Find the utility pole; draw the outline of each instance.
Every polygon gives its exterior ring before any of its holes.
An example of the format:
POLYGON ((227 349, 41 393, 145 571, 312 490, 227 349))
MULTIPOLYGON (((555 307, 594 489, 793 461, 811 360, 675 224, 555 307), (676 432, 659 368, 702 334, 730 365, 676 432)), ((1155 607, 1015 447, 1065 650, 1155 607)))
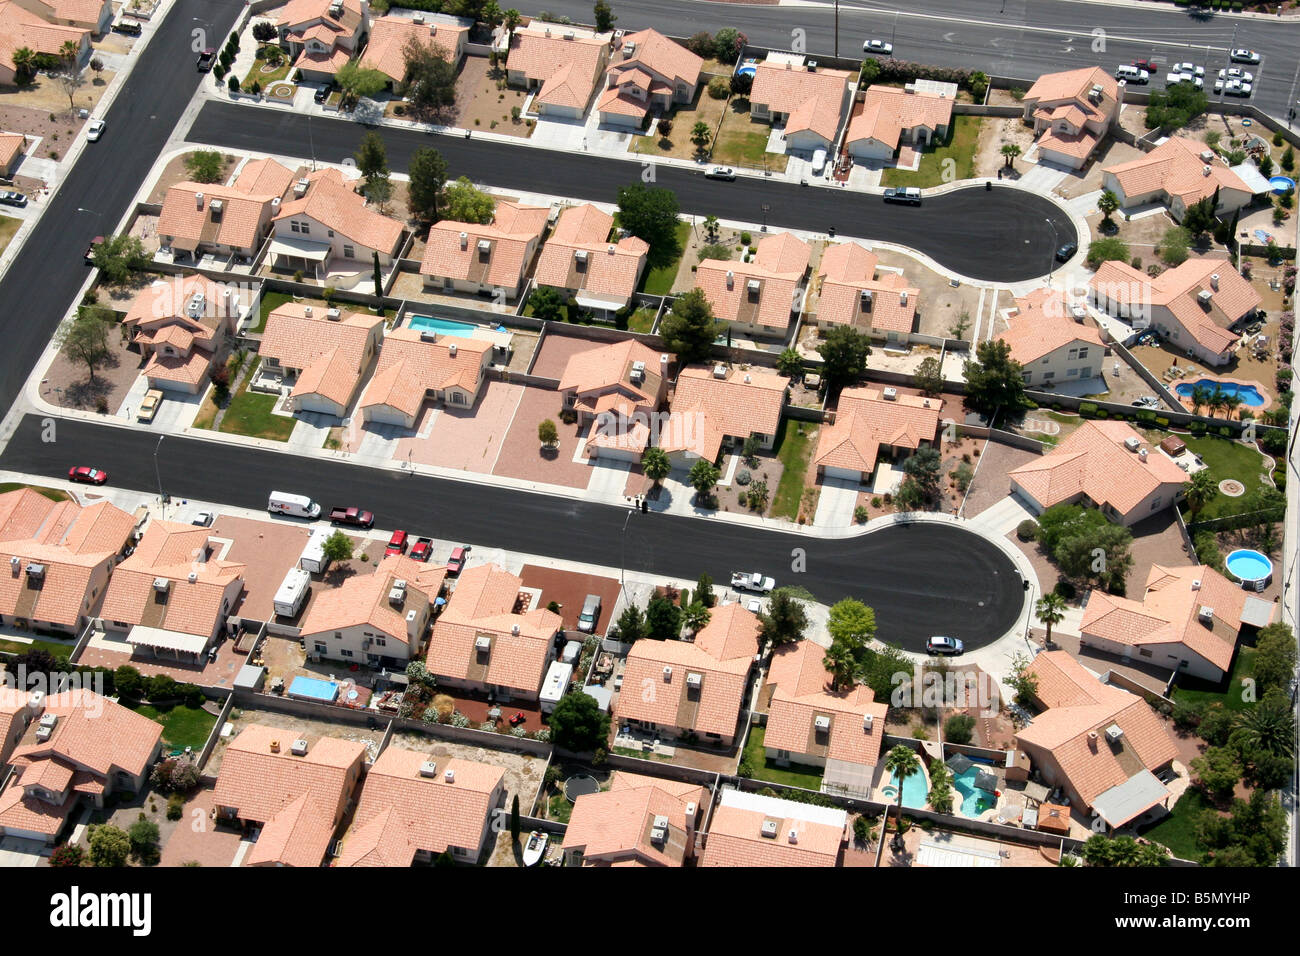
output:
POLYGON ((834 54, 837 60, 839 56, 838 44, 839 28, 839 0, 835 0, 834 11, 834 54))

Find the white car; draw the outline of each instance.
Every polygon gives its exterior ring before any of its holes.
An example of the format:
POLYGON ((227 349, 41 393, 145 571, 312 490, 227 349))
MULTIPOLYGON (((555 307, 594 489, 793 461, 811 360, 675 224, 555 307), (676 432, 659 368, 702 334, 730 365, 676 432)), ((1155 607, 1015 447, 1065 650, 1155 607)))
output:
POLYGON ((87 140, 93 142, 99 140, 105 128, 105 121, 101 119, 94 119, 87 125, 87 140))
POLYGON ((1214 89, 1216 93, 1222 92, 1226 95, 1240 97, 1249 97, 1252 92, 1252 83, 1235 80, 1220 81, 1216 81, 1214 89))
POLYGON ((1260 55, 1255 51, 1243 48, 1237 48, 1230 51, 1230 58, 1232 62, 1251 64, 1258 64, 1260 61, 1260 55))
POLYGON ((1166 78, 1167 85, 1171 86, 1183 83, 1190 83, 1194 85, 1199 89, 1204 87, 1204 80, 1187 72, 1169 73, 1166 78))
POLYGON ((705 173, 706 178, 723 180, 728 181, 734 181, 736 177, 736 172, 732 167, 726 166, 712 166, 705 173))
POLYGON ((826 168, 827 158, 827 150, 819 148, 814 151, 811 163, 812 169, 812 173, 817 176, 822 176, 826 168))
POLYGON ((879 53, 887 56, 891 56, 893 51, 892 43, 877 39, 872 39, 864 42, 863 47, 863 52, 874 53, 879 53))
POLYGON ((1189 73, 1202 78, 1205 76, 1205 70, 1203 66, 1197 66, 1190 62, 1181 62, 1170 67, 1171 73, 1189 73))
POLYGON ((1234 80, 1246 83, 1252 83, 1254 78, 1252 73, 1237 68, 1231 68, 1227 69, 1221 69, 1218 73, 1219 80, 1234 80))
POLYGON ((191 525, 202 527, 210 527, 214 519, 214 514, 204 511, 196 514, 191 525))

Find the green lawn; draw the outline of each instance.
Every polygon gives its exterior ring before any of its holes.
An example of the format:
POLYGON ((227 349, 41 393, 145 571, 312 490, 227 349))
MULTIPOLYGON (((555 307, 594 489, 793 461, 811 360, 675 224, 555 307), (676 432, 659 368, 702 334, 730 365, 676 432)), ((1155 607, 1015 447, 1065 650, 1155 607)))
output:
POLYGON ((772 501, 771 516, 797 520, 801 498, 804 490, 804 481, 812 450, 811 437, 816 429, 815 424, 786 420, 784 434, 779 438, 776 451, 783 465, 783 472, 772 501))
MULTIPOLYGON (((179 705, 160 710, 148 704, 140 703, 130 707, 136 712, 163 725, 162 738, 165 750, 191 747, 197 752, 202 750, 217 720, 216 716, 202 709, 179 705)), ((126 701, 123 705, 130 706, 126 701)))
POLYGON ((639 308, 629 316, 626 326, 629 331, 647 334, 651 332, 656 314, 655 310, 646 308, 639 308))
POLYGON ((1248 704, 1242 699, 1242 680, 1253 673, 1253 661, 1257 651, 1252 647, 1240 646, 1232 673, 1227 683, 1227 690, 1219 691, 1216 686, 1191 678, 1181 678, 1173 690, 1173 699, 1177 702, 1196 704, 1222 703, 1228 710, 1244 710, 1248 704))
POLYGON ((752 767, 755 778, 775 783, 798 787, 814 791, 821 791, 822 772, 817 768, 795 764, 785 767, 780 767, 766 759, 764 746, 765 728, 755 726, 750 729, 743 755, 752 767))
POLYGON ((6 216, 0 216, 0 253, 2 253, 21 226, 22 220, 6 216))
POLYGON ((711 159, 713 163, 747 166, 753 168, 766 168, 775 172, 783 172, 788 164, 788 158, 785 154, 767 153, 767 147, 772 131, 768 123, 752 122, 749 108, 735 109, 738 99, 733 99, 717 132, 717 138, 713 144, 711 159))
POLYGON ((58 502, 67 500, 69 496, 66 492, 60 490, 34 485, 10 482, 11 483, 0 483, 0 494, 24 488, 31 488, 53 501, 58 502))
POLYGON ((296 419, 273 414, 273 410, 281 396, 248 392, 247 383, 255 376, 256 370, 256 365, 232 398, 217 429, 221 432, 279 441, 287 441, 296 424, 296 419))
POLYGON ((561 790, 550 797, 547 806, 547 818, 553 820, 568 824, 572 810, 572 805, 561 790))
POLYGON ((266 62, 260 55, 255 59, 254 64, 244 79, 241 88, 246 91, 250 90, 254 81, 258 82, 260 90, 264 91, 272 84, 287 77, 292 67, 292 60, 287 54, 283 54, 280 66, 269 72, 263 73, 262 69, 266 66, 266 62))
POLYGON ((679 222, 676 231, 676 236, 679 253, 669 264, 653 269, 647 269, 643 276, 640 290, 648 294, 659 295, 666 295, 670 292, 675 281, 680 264, 681 254, 685 250, 691 228, 689 222, 679 222))
POLYGON ((973 171, 974 159, 982 121, 980 117, 959 115, 954 117, 947 138, 937 146, 927 147, 915 172, 890 168, 882 171, 881 186, 910 186, 927 188, 958 180, 970 179, 973 171), (951 173, 945 176, 945 170, 951 168, 951 173), (950 167, 946 160, 953 160, 950 167))
POLYGON ((29 643, 7 640, 0 640, 0 651, 16 654, 24 654, 33 649, 45 650, 56 658, 68 658, 76 645, 72 643, 63 643, 38 639, 34 639, 29 643))
MULTIPOLYGON (((1183 436, 1187 447, 1203 459, 1216 483, 1229 478, 1241 481, 1245 486, 1247 495, 1257 491, 1262 485, 1263 457, 1256 449, 1221 437, 1207 436, 1183 436)), ((1201 511, 1196 520, 1201 521, 1236 513, 1244 497, 1232 498, 1218 493, 1201 511)))
POLYGON ((293 300, 293 296, 287 293, 275 292, 263 292, 260 301, 260 312, 258 324, 252 331, 260 333, 264 332, 267 320, 270 313, 281 306, 293 300))
POLYGON ((1195 822, 1200 813, 1209 807, 1199 790, 1190 787, 1176 803, 1169 814, 1157 824, 1142 833, 1145 838, 1162 844, 1170 849, 1176 857, 1197 862, 1204 852, 1198 847, 1195 834, 1195 822))

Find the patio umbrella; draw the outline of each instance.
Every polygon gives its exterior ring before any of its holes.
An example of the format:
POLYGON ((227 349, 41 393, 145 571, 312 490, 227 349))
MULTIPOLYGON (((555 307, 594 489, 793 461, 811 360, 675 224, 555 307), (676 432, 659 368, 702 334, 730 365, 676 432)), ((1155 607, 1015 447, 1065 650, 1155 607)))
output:
POLYGON ((954 775, 959 775, 974 765, 971 760, 961 753, 955 753, 945 762, 954 775))
POLYGON ((975 788, 992 793, 998 789, 998 780, 997 775, 988 770, 980 769, 977 773, 975 781, 975 788))

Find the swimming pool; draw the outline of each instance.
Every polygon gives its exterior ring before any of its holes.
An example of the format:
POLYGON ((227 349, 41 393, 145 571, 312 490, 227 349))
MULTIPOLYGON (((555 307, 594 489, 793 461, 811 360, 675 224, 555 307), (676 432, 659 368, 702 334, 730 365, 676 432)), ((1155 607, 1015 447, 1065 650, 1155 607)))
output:
POLYGON ((462 337, 470 337, 475 334, 476 326, 472 324, 429 316, 414 314, 409 317, 407 325, 411 328, 422 331, 431 331, 443 335, 462 337))
POLYGON ((331 703, 336 700, 339 692, 338 684, 330 681, 301 676, 295 676, 289 687, 288 696, 331 703))
POLYGON ((1255 386, 1228 382, 1223 382, 1210 379, 1202 379, 1192 383, 1185 383, 1177 385, 1175 391, 1180 397, 1190 398, 1195 388, 1202 388, 1212 393, 1216 391, 1226 395, 1237 395, 1245 405, 1254 408, 1264 406, 1264 397, 1255 386))
POLYGON ((1257 582, 1265 582, 1265 587, 1272 576, 1273 565, 1270 559, 1260 552, 1249 549, 1241 549, 1231 552, 1225 559, 1225 565, 1230 573, 1247 585, 1253 586, 1257 582))
POLYGON ((963 797, 959 808, 962 815, 971 818, 978 818, 986 811, 996 806, 997 798, 991 793, 974 786, 977 776, 981 769, 988 769, 988 765, 975 763, 960 774, 954 775, 952 782, 954 787, 963 797))
MULTIPOLYGON (((907 777, 903 785, 903 795, 902 803, 904 807, 915 808, 926 808, 928 801, 928 786, 927 779, 924 773, 919 771, 907 777)), ((898 789, 898 779, 896 774, 891 777, 891 783, 882 788, 882 792, 893 801, 897 801, 898 789)))

